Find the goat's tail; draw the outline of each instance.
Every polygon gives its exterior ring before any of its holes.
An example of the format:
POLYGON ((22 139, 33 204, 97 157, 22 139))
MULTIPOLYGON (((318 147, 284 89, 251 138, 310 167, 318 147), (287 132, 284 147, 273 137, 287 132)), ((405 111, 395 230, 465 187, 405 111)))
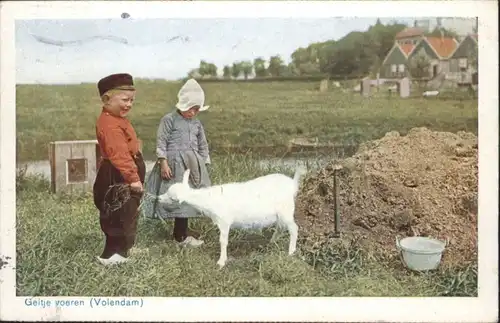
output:
POLYGON ((303 167, 297 166, 294 174, 293 181, 294 181, 295 195, 296 195, 299 189, 301 177, 307 173, 307 170, 303 167))

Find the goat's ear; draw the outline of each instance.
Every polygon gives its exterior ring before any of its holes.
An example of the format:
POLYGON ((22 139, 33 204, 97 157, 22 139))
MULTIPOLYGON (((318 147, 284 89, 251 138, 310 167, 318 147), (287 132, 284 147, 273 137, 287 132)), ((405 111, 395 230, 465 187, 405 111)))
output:
POLYGON ((190 170, 188 169, 184 172, 183 177, 183 184, 188 185, 189 176, 190 174, 190 170))

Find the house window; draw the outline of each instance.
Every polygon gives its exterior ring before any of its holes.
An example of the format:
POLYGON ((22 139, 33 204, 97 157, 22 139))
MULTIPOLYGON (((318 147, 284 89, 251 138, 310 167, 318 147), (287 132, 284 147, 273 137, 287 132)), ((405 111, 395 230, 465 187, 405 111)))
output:
POLYGON ((467 58, 460 58, 459 61, 459 67, 462 68, 467 68, 467 58))
POLYGON ((399 72, 402 73, 405 71, 405 65, 404 64, 400 64, 399 67, 399 72))
POLYGON ((396 73, 397 71, 397 65, 396 64, 392 64, 391 67, 391 71, 392 73, 396 73))

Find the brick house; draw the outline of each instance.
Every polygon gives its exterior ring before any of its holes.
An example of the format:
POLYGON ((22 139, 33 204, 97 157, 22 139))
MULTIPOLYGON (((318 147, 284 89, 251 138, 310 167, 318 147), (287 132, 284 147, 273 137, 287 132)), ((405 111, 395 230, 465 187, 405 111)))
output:
POLYGON ((380 73, 381 77, 386 78, 400 78, 410 75, 409 70, 411 61, 419 55, 424 54, 429 61, 429 66, 428 77, 433 78, 442 73, 447 74, 450 69, 450 64, 449 60, 451 55, 455 52, 459 44, 454 38, 446 37, 437 37, 425 36, 425 30, 415 27, 405 29, 396 35, 394 45, 382 63, 380 73))

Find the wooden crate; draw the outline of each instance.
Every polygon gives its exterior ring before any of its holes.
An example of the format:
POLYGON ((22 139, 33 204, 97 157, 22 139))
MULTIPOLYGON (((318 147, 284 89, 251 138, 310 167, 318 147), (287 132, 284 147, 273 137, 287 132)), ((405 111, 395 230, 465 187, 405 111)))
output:
MULTIPOLYGON (((83 140, 79 141, 59 141, 51 142, 49 146, 49 158, 51 173, 51 189, 53 193, 65 192, 71 194, 76 193, 91 192, 96 176, 100 158, 100 152, 97 140, 83 140)), ((142 141, 139 139, 139 148, 142 153, 142 141)))
POLYGON ((92 191, 92 187, 95 179, 97 167, 96 148, 97 140, 84 140, 82 141, 61 141, 51 142, 49 146, 49 159, 51 171, 51 190, 55 193, 63 192, 72 193, 79 193, 92 191))

